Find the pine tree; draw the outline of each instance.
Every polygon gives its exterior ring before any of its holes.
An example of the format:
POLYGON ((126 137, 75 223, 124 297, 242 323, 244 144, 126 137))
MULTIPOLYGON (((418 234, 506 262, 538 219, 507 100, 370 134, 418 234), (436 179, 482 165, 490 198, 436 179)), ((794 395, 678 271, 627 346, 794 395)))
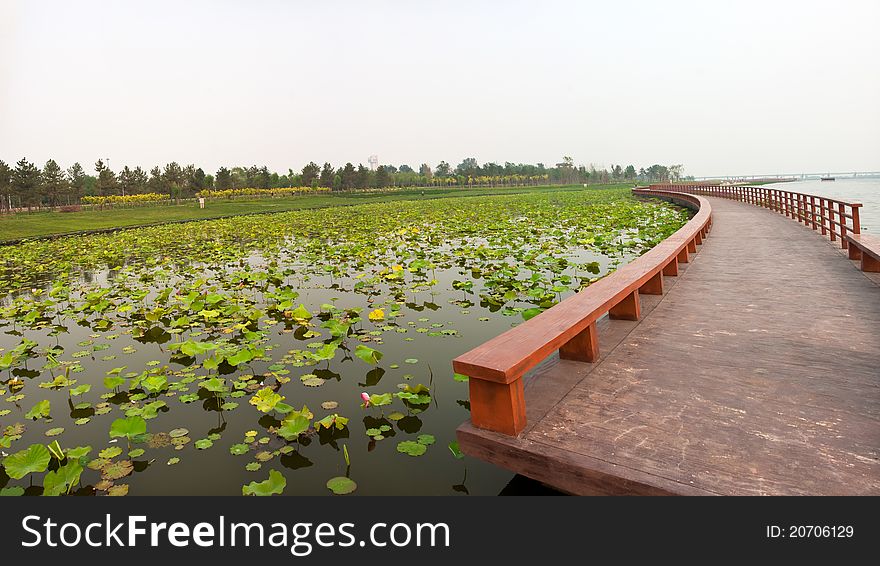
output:
POLYGON ((303 186, 311 187, 313 183, 318 177, 320 170, 319 166, 315 162, 310 162, 305 166, 304 166, 301 173, 301 177, 300 181, 303 186))
POLYGON ((77 162, 72 165, 67 171, 68 181, 68 203, 72 200, 79 200, 82 195, 83 195, 86 184, 86 174, 81 165, 77 162))
POLYGON ((148 177, 146 172, 138 165, 133 171, 132 174, 133 192, 139 194, 146 193, 147 192, 148 177))
POLYGON ((350 190, 356 187, 357 175, 355 168, 352 163, 348 162, 343 168, 341 174, 341 188, 345 190, 350 190))
POLYGON ((151 169, 149 179, 147 183, 148 192, 159 194, 162 194, 168 192, 165 180, 159 167, 156 166, 151 169))
POLYGON ((179 204, 179 200, 185 183, 184 171, 177 162, 171 162, 165 166, 162 176, 169 193, 170 198, 175 199, 175 204, 179 204))
POLYGON ((224 190, 232 188, 232 179, 231 172, 226 167, 222 167, 217 170, 215 181, 215 188, 218 190, 224 190))
POLYGON ((370 181, 370 170, 363 165, 364 164, 359 164, 357 169, 355 186, 360 189, 363 189, 369 187, 370 181))
POLYGON ((117 181, 116 176, 100 158, 95 165, 95 169, 98 174, 96 186, 99 195, 106 196, 116 194, 117 188, 117 181))
POLYGON ((51 159, 46 162, 42 172, 42 180, 43 194, 47 200, 49 206, 57 206, 61 202, 63 197, 67 192, 67 187, 68 183, 63 170, 54 160, 51 159))
POLYGON ((26 206, 29 210, 35 206, 39 206, 42 199, 41 190, 41 181, 40 170, 32 163, 27 161, 25 157, 16 163, 16 167, 12 174, 12 186, 14 195, 19 199, 20 206, 26 206))
POLYGON ((334 169, 329 162, 325 162, 321 170, 320 177, 320 186, 322 187, 331 188, 333 180, 335 173, 334 169))
POLYGON ((376 169, 375 182, 375 186, 379 188, 387 187, 390 183, 391 178, 388 170, 385 165, 381 165, 376 169))
POLYGON ((118 176, 118 185, 123 196, 135 193, 135 185, 134 172, 127 166, 126 165, 120 172, 118 176))
POLYGON ((0 212, 5 210, 11 212, 12 206, 12 196, 13 192, 12 185, 12 169, 4 162, 0 159, 0 212))

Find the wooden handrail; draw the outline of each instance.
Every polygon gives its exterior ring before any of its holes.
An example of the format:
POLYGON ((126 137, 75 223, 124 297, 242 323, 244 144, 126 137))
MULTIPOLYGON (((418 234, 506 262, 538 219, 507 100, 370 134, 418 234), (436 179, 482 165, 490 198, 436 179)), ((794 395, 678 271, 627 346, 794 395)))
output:
POLYGON ((469 377, 471 420, 474 426, 514 436, 520 433, 526 425, 526 415, 523 382, 523 375, 557 350, 563 359, 594 363, 599 356, 596 321, 607 313, 611 319, 639 320, 641 312, 639 294, 663 294, 663 277, 678 275, 678 263, 686 263, 710 231, 712 220, 711 206, 705 198, 680 192, 646 188, 632 189, 635 195, 665 198, 696 210, 696 215, 677 231, 640 257, 535 317, 452 360, 454 371, 469 377))
POLYGON ((770 209, 797 220, 829 237, 831 241, 840 240, 840 244, 843 249, 848 249, 849 243, 846 234, 860 234, 861 230, 859 211, 861 203, 847 201, 809 194, 793 192, 766 186, 736 185, 719 185, 691 183, 687 184, 651 184, 650 189, 720 197, 745 202, 770 209))

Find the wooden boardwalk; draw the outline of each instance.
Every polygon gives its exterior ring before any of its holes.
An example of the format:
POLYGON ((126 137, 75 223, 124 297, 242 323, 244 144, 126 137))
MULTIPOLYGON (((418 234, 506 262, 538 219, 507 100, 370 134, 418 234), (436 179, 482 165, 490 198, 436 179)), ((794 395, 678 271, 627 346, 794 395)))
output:
POLYGON ((665 295, 642 295, 641 321, 601 319, 598 324, 600 358, 593 364, 560 359, 555 353, 524 378, 527 425, 517 437, 476 428, 468 421, 457 430, 461 447, 466 453, 574 494, 880 494, 880 276, 863 272, 839 249, 811 229, 765 208, 719 198, 709 198, 713 213, 712 232, 689 264, 680 263, 678 277, 665 277, 665 295))

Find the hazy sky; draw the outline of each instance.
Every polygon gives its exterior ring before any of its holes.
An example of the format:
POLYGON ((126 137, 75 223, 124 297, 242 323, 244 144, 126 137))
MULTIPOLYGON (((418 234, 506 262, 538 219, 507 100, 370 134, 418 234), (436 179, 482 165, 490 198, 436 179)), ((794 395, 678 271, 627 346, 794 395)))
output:
POLYGON ((274 170, 300 169, 308 160, 363 163, 375 152, 382 163, 458 162, 469 155, 481 161, 556 162, 568 154, 578 163, 646 165, 680 163, 693 175, 880 170, 880 1, 715 2, 399 1, 160 1, 128 2, 0 0, 0 159, 13 163, 23 156, 42 164, 51 156, 64 166, 80 160, 89 171, 98 157, 110 157, 112 167, 192 162, 212 173, 221 164, 266 164, 274 170))

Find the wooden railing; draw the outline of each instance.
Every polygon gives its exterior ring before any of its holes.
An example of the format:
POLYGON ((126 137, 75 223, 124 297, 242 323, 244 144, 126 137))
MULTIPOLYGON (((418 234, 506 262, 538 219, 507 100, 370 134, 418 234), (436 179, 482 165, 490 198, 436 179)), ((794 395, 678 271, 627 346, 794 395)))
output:
POLYGON ((639 294, 663 294, 663 276, 677 276, 680 263, 686 263, 710 231, 712 220, 711 207, 705 198, 680 192, 641 188, 632 190, 635 195, 662 197, 696 210, 695 216, 680 229, 640 257, 542 313, 453 360, 454 371, 469 377, 471 420, 474 426, 509 435, 518 435, 527 424, 523 382, 523 375, 558 349, 561 359, 595 363, 599 357, 596 321, 606 314, 613 319, 639 320, 641 311, 639 294))
POLYGON ((667 184, 654 184, 649 188, 671 192, 680 192, 725 198, 745 202, 770 209, 797 220, 829 237, 831 241, 839 240, 842 249, 848 249, 847 234, 859 234, 861 230, 859 215, 861 203, 844 201, 820 196, 793 192, 771 187, 743 185, 667 184))

